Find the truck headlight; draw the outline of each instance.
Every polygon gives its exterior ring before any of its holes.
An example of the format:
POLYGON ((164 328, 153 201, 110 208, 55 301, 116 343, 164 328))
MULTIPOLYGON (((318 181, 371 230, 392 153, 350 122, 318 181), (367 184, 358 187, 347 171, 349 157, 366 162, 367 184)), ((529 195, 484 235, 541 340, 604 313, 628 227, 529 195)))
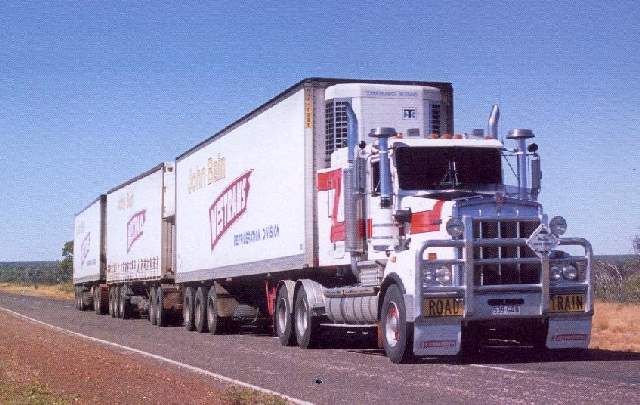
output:
POLYGON ((424 270, 423 275, 423 285, 426 287, 430 286, 443 285, 450 285, 452 278, 452 272, 450 266, 445 265, 435 268, 428 268, 424 270))
POLYGON ((559 236, 563 235, 566 231, 567 227, 567 223, 565 219, 561 216, 554 216, 549 223, 549 227, 552 233, 558 236, 559 236))
POLYGON ((440 267, 435 270, 435 278, 437 282, 441 284, 446 285, 450 284, 451 280, 451 268, 448 266, 442 266, 444 267, 440 267))
POLYGON ((553 281, 558 281, 561 279, 562 275, 562 268, 558 266, 555 265, 550 268, 550 280, 553 281))
POLYGON ((578 271, 576 267, 570 264, 567 264, 563 266, 562 270, 562 274, 565 279, 570 281, 574 281, 577 280, 578 275, 578 271))
POLYGON ((461 237, 464 232, 464 224, 461 218, 452 218, 447 221, 446 228, 447 232, 454 238, 456 238, 461 237))

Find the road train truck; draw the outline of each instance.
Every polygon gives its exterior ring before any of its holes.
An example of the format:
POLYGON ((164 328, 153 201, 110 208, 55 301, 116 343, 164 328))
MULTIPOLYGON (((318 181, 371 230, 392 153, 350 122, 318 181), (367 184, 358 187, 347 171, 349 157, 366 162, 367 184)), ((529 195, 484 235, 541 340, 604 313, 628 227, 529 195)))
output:
MULTIPOLYGON (((130 187, 153 175, 147 173, 106 194, 106 284, 78 284, 81 299, 109 291, 107 302, 115 315, 148 314, 153 323, 164 324, 170 316, 181 315, 185 328, 214 334, 231 333, 244 323, 271 324, 281 344, 310 348, 322 342, 326 328, 376 328, 379 342, 392 362, 402 362, 414 356, 453 355, 475 350, 480 343, 493 340, 513 341, 543 349, 587 349, 593 311, 590 244, 584 239, 562 237, 568 225, 560 215, 549 219, 538 200, 542 173, 533 131, 525 129, 508 130, 509 149, 498 138, 499 107, 492 107, 486 129, 454 134, 452 89, 449 83, 318 79, 305 79, 161 167, 153 194, 130 187), (156 251, 133 258, 130 252, 149 243, 156 251), (510 169, 517 184, 505 185, 510 169)), ((76 247, 81 245, 83 236, 76 231, 76 247)))

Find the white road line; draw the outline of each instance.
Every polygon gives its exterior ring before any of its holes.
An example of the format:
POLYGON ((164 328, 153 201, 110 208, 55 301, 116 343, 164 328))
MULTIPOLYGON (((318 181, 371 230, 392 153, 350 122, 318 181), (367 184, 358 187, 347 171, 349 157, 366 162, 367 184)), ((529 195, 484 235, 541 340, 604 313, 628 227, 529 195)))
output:
POLYGON ((160 361, 165 362, 184 369, 203 375, 210 377, 223 382, 237 385, 255 390, 266 394, 278 396, 296 404, 303 405, 313 405, 313 403, 288 396, 284 394, 228 377, 200 368, 173 360, 162 356, 150 353, 137 349, 128 346, 122 345, 109 341, 86 335, 56 326, 30 317, 0 306, 1 310, 14 316, 20 318, 51 328, 51 329, 105 345, 115 347, 121 349, 160 361))
POLYGON ((470 366, 474 367, 483 368, 493 369, 496 370, 510 372, 522 374, 527 374, 528 372, 526 371, 513 369, 495 366, 491 366, 478 364, 471 364, 470 366))

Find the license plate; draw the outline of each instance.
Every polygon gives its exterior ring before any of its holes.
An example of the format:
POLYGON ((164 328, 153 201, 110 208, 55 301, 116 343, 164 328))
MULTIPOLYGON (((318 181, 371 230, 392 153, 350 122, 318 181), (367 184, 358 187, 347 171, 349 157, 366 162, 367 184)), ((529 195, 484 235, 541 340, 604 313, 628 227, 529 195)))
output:
POLYGON ((584 312, 585 294, 562 294, 560 295, 551 295, 550 298, 549 312, 584 312))
POLYGON ((437 317, 458 316, 462 316, 464 313, 464 298, 425 298, 423 301, 423 317, 437 317))
POLYGON ((491 311, 492 315, 519 315, 520 313, 520 305, 496 305, 498 306, 493 306, 491 307, 491 311))

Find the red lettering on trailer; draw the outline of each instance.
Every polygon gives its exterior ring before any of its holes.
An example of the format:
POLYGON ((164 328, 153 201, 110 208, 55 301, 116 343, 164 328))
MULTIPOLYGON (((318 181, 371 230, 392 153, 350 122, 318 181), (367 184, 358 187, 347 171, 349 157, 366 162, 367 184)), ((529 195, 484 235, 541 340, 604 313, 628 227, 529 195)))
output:
POLYGON ((129 253, 133 245, 143 234, 143 227, 146 220, 146 210, 141 210, 132 216, 127 223, 127 253, 129 253))
POLYGON ((252 168, 231 182, 221 193, 210 206, 209 210, 209 214, 211 238, 211 251, 213 251, 216 245, 224 234, 231 226, 235 222, 243 215, 246 210, 250 185, 249 178, 253 170, 252 168))
POLYGON ((438 200, 435 204, 432 210, 423 211, 412 213, 411 220, 411 234, 439 231, 441 222, 441 214, 444 203, 442 200, 438 200))

